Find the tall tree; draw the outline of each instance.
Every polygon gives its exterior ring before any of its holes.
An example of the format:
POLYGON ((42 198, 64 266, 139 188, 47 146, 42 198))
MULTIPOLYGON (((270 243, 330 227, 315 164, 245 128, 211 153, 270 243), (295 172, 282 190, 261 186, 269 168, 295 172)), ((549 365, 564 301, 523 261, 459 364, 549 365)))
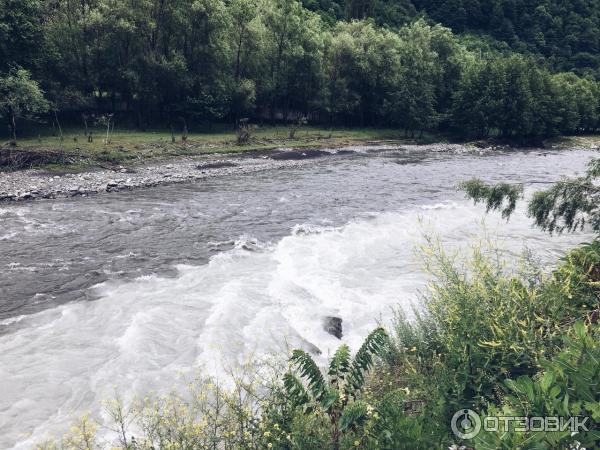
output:
POLYGON ((36 81, 31 79, 29 72, 24 69, 11 69, 7 75, 0 77, 0 115, 8 120, 9 127, 11 131, 12 144, 16 144, 17 136, 17 119, 25 118, 30 119, 34 118, 39 114, 45 112, 49 109, 49 105, 45 98, 43 92, 36 81))
POLYGON ((42 2, 38 0, 0 0, 0 71, 6 71, 12 66, 16 65, 30 69, 39 69, 43 62, 45 47, 45 38, 43 25, 45 12, 42 2))

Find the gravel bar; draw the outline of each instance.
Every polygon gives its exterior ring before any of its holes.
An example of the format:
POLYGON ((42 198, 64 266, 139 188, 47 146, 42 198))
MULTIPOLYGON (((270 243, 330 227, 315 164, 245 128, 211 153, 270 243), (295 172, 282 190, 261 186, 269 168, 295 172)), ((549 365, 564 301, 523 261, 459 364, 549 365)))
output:
POLYGON ((194 181, 213 177, 240 174, 298 166, 306 161, 275 160, 263 158, 234 158, 228 159, 207 159, 201 160, 190 158, 159 162, 140 166, 126 167, 119 166, 114 170, 97 170, 79 173, 60 174, 37 169, 9 172, 0 172, 0 202, 60 198, 91 195, 106 192, 112 192, 194 181))

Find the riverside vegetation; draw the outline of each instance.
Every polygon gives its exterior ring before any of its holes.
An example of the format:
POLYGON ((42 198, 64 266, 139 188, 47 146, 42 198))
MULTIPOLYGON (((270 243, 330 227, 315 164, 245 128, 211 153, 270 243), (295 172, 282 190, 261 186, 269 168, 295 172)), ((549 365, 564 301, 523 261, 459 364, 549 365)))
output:
MULTIPOLYGON (((45 449, 92 449, 106 447, 125 449, 429 449, 433 448, 520 449, 598 448, 600 444, 600 317, 600 242, 595 240, 570 251, 548 274, 527 254, 517 263, 507 264, 492 246, 475 246, 466 261, 447 253, 431 238, 421 252, 426 266, 434 278, 412 320, 398 312, 390 329, 376 328, 366 339, 352 359, 349 348, 341 345, 324 372, 307 353, 295 349, 287 365, 274 361, 262 363, 250 362, 233 376, 229 388, 215 380, 198 378, 186 394, 147 398, 126 403, 116 400, 105 405, 110 422, 102 425, 86 417, 61 440, 39 445, 45 449), (590 417, 588 432, 524 431, 515 426, 496 432, 483 430, 472 439, 463 441, 451 433, 450 420, 456 411, 468 408, 488 416, 513 416, 590 417)), ((600 230, 597 181, 600 174, 600 160, 593 160, 582 177, 565 179, 531 197, 528 210, 537 226, 552 232, 575 231, 588 223, 595 232, 600 230)), ((509 217, 522 193, 518 185, 489 186, 476 179, 462 183, 468 195, 509 217)))
POLYGON ((347 0, 188 0, 80 1, 0 0, 0 114, 9 126, 8 138, 14 145, 21 136, 30 138, 27 147, 85 150, 92 143, 110 146, 113 130, 161 128, 167 141, 187 142, 191 130, 217 123, 241 124, 243 144, 252 136, 246 132, 249 123, 280 122, 288 124, 290 138, 294 138, 301 123, 309 123, 326 127, 388 127, 417 138, 426 130, 476 139, 492 136, 531 142, 550 135, 592 133, 600 129, 600 62, 598 58, 600 20, 596 1, 565 3, 552 0, 537 2, 535 7, 526 2, 347 0), (32 126, 31 120, 42 121, 45 125, 32 126), (77 126, 78 133, 65 133, 77 126), (54 139, 46 141, 51 129, 54 139))

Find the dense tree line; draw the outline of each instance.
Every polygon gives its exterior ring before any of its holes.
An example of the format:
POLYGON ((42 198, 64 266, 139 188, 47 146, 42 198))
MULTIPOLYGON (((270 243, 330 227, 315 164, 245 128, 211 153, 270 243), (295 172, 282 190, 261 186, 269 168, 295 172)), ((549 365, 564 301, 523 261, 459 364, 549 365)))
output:
POLYGON ((317 12, 328 21, 373 18, 377 24, 393 27, 401 26, 421 16, 429 17, 432 21, 449 27, 456 33, 471 32, 487 34, 500 41, 507 42, 515 51, 539 54, 547 58, 555 70, 575 70, 580 74, 589 74, 600 78, 600 0, 592 0, 407 0, 302 0, 306 7, 317 12))
POLYGON ((414 19, 417 9, 413 3, 381 0, 353 0, 341 5, 333 1, 263 0, 0 0, 0 114, 7 119, 14 135, 14 119, 45 110, 49 116, 74 121, 93 113, 111 113, 140 127, 236 120, 246 116, 255 121, 294 121, 306 116, 310 121, 334 125, 383 125, 401 128, 411 135, 427 130, 452 130, 480 138, 497 133, 505 137, 542 136, 563 133, 592 132, 600 128, 600 88, 591 74, 553 73, 551 63, 533 56, 521 56, 466 44, 464 39, 441 25, 431 25, 426 19, 414 19), (5 99, 18 97, 20 91, 36 99, 35 108, 11 108, 5 99), (383 17, 405 25, 392 27, 383 17))
POLYGON ((517 51, 538 53, 548 58, 553 67, 558 70, 569 70, 574 69, 580 74, 589 74, 600 78, 600 1, 596 0, 470 0, 413 0, 416 9, 426 11, 431 18, 452 28, 455 32, 472 31, 487 33, 499 40, 507 42, 517 51))

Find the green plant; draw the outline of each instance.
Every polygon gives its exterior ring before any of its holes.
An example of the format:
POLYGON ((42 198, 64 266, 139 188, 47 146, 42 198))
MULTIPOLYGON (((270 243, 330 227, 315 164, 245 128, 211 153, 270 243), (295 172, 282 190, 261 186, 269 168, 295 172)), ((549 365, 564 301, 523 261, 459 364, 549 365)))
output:
POLYGON ((600 244, 596 242, 582 246, 567 254, 556 269, 549 275, 543 274, 536 263, 524 257, 518 269, 509 271, 505 262, 493 248, 475 247, 471 257, 465 262, 445 253, 439 245, 430 241, 430 247, 423 249, 426 266, 434 279, 413 318, 407 319, 401 312, 397 316, 393 344, 386 358, 391 371, 397 373, 396 377, 416 395, 428 404, 428 410, 435 416, 431 419, 446 422, 455 411, 466 407, 480 409, 503 398, 501 387, 505 379, 535 375, 546 361, 562 349, 565 328, 578 320, 598 320, 598 263, 600 259, 600 244))
POLYGON ((249 143, 252 137, 252 133, 253 129, 251 124, 249 124, 249 118, 243 118, 239 120, 236 128, 237 144, 240 145, 244 145, 249 143))
POLYGON ((365 383, 365 373, 372 369, 375 356, 381 356, 385 350, 388 342, 388 336, 384 328, 378 328, 369 334, 355 356, 351 358, 348 345, 342 345, 336 352, 331 361, 326 375, 324 376, 318 366, 309 354, 301 350, 294 350, 291 361, 298 371, 301 377, 296 376, 292 371, 286 373, 284 377, 284 385, 293 402, 307 413, 313 412, 315 408, 320 408, 325 412, 329 419, 331 427, 331 438, 334 449, 339 449, 341 434, 345 431, 359 427, 366 421, 368 412, 366 403, 360 400, 360 395, 365 383), (306 379, 306 388, 300 379, 306 379))
POLYGON ((482 202, 486 204, 486 208, 487 212, 494 210, 501 210, 502 217, 508 219, 515 209, 517 201, 522 195, 523 190, 521 186, 515 186, 508 183, 501 183, 491 186, 486 184, 481 180, 476 178, 463 182, 459 183, 458 187, 466 192, 467 196, 473 199, 475 204, 482 202))
POLYGON ((297 131, 308 123, 306 118, 304 117, 299 117, 296 122, 292 122, 289 128, 289 139, 295 139, 297 131))
POLYGON ((598 300, 600 292, 600 241, 595 240, 590 243, 583 244, 570 252, 561 259, 561 263, 553 274, 553 279, 557 286, 569 300, 569 308, 573 309, 573 315, 583 315, 588 314, 599 306, 598 300))
POLYGON ((20 118, 33 118, 49 109, 49 104, 44 97, 44 93, 35 80, 31 79, 30 73, 26 70, 21 68, 12 68, 5 76, 0 75, 0 116, 6 118, 9 122, 9 127, 11 131, 11 137, 13 145, 16 145, 17 134, 16 133, 16 120, 20 118))
MULTIPOLYGON (((585 174, 580 177, 562 179, 547 189, 534 193, 528 204, 528 215, 533 218, 535 225, 545 231, 561 233, 565 231, 572 232, 580 230, 588 223, 595 232, 600 232, 600 188, 597 183, 600 175, 600 159, 594 159, 589 164, 585 174)), ((488 185, 479 179, 475 178, 458 184, 458 187, 466 192, 467 197, 473 199, 475 203, 485 202, 488 210, 502 210, 502 217, 509 218, 514 211, 518 198, 523 195, 522 186, 503 183, 495 185, 488 185)))
POLYGON ((516 448, 533 449, 580 448, 598 448, 600 444, 600 429, 597 428, 600 423, 600 327, 594 324, 588 325, 580 321, 565 333, 563 350, 553 358, 542 362, 543 370, 533 377, 523 376, 516 379, 508 379, 504 382, 507 394, 501 407, 490 406, 486 415, 495 415, 525 417, 561 417, 567 419, 573 417, 588 417, 586 425, 589 431, 581 430, 575 434, 568 429, 560 431, 525 431, 512 429, 495 432, 483 432, 476 436, 476 449, 511 449, 516 448))

